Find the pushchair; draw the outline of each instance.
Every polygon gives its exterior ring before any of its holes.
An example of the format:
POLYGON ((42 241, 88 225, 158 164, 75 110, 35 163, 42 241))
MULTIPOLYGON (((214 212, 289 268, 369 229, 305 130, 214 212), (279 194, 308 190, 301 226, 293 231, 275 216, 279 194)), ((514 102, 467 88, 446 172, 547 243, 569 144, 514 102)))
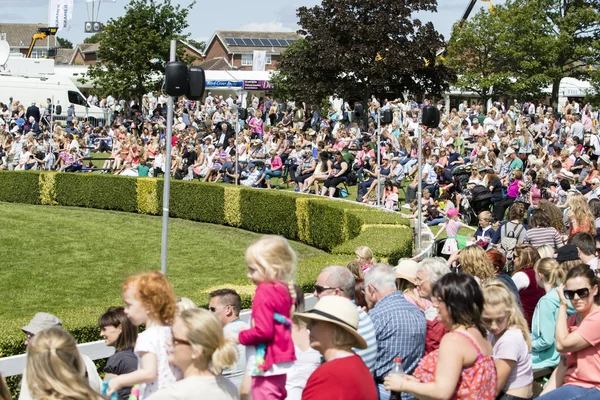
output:
POLYGON ((468 182, 472 171, 472 167, 471 163, 466 165, 461 165, 456 167, 452 170, 452 174, 455 179, 455 187, 458 192, 462 192, 463 190, 467 188, 468 182))
POLYGON ((482 185, 477 185, 471 189, 463 189, 463 195, 459 209, 463 217, 464 222, 470 226, 474 226, 478 225, 478 216, 481 211, 489 211, 491 206, 492 193, 489 189, 482 185))

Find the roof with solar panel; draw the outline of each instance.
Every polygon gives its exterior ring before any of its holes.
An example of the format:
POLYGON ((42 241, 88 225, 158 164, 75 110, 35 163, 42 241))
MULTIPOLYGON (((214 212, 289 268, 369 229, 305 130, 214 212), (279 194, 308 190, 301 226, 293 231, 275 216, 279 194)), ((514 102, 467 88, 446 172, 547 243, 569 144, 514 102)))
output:
POLYGON ((214 37, 208 42, 209 46, 215 37, 218 37, 229 53, 242 53, 251 52, 255 50, 264 50, 268 52, 277 53, 281 52, 294 41, 301 37, 294 32, 261 32, 239 31, 216 31, 214 37))

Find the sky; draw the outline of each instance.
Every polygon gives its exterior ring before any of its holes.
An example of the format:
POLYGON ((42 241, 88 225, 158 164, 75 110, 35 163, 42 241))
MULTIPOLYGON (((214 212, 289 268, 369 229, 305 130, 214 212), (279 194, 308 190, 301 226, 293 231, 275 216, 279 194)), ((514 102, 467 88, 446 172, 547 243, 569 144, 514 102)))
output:
MULTIPOLYGON (((191 34, 190 38, 200 41, 205 41, 211 38, 215 30, 287 31, 298 30, 296 12, 297 8, 301 6, 309 7, 320 4, 320 0, 261 0, 255 3, 244 0, 228 0, 224 8, 225 2, 198 0, 196 4, 189 13, 189 25, 187 33, 191 34)), ((0 22, 29 23, 48 23, 48 0, 0 0, 2 11, 0 22)), ((468 3, 468 0, 438 0, 438 13, 422 13, 417 16, 423 21, 431 21, 437 30, 448 39, 453 24, 460 19, 468 3)), ((84 33, 84 22, 91 19, 91 4, 83 0, 75 0, 72 30, 59 32, 58 36, 69 40, 74 43, 81 43, 88 35, 84 33)), ((99 12, 95 20, 105 23, 111 18, 116 18, 124 14, 124 9, 129 0, 116 0, 115 3, 101 2, 99 12)), ((185 7, 190 5, 190 0, 171 0, 185 7)), ((480 7, 487 7, 486 3, 478 3, 471 15, 475 14, 480 7)), ((97 9, 99 0, 95 0, 95 9, 97 9)))

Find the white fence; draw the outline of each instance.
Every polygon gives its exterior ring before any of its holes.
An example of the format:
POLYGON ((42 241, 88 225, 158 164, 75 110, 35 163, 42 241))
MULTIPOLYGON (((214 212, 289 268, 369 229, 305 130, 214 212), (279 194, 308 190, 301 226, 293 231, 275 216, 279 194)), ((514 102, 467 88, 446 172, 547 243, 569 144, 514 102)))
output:
MULTIPOLYGON (((20 355, 0 358, 0 371, 5 377, 17 375, 21 375, 25 369, 26 359, 26 354, 22 354, 20 355)), ((93 360, 104 359, 114 354, 114 348, 106 346, 104 341, 97 341, 89 343, 79 344, 78 348, 80 352, 87 355, 93 360)), ((305 296, 305 307, 307 310, 313 308, 317 301, 317 298, 312 295, 305 296)), ((247 323, 249 323, 250 311, 248 310, 240 313, 240 318, 247 323)))

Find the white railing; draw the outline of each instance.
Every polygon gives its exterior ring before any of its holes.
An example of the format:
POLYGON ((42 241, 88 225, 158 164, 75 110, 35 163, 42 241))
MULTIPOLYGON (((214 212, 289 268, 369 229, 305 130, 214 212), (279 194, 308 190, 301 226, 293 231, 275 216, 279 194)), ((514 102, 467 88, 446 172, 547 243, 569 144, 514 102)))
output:
MULTIPOLYGON (((20 355, 0 358, 0 371, 5 377, 17 375, 21 375, 25 369, 26 359, 26 354, 22 354, 20 355)), ((95 360, 107 358, 114 354, 114 348, 112 347, 106 346, 104 341, 97 341, 88 343, 80 344, 77 346, 80 352, 95 360)), ((312 295, 307 295, 305 298, 305 307, 307 310, 313 308, 317 301, 317 298, 312 295)), ((250 315, 250 310, 247 310, 240 313, 240 317, 244 322, 249 323, 250 315)))

